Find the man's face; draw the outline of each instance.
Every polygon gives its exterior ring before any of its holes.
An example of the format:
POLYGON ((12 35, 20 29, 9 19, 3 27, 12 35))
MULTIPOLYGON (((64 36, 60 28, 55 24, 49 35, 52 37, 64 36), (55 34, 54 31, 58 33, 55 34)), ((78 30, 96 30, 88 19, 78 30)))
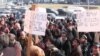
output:
POLYGON ((14 44, 16 40, 15 39, 15 38, 11 36, 10 38, 9 36, 9 40, 10 44, 14 44))
POLYGON ((10 44, 14 44, 15 42, 15 40, 11 40, 10 38, 10 44))
POLYGON ((50 28, 52 30, 55 28, 54 25, 51 25, 50 28))
POLYGON ((4 25, 5 23, 4 19, 3 21, 2 19, 1 24, 4 25))
POLYGON ((15 29, 20 29, 20 24, 18 23, 17 22, 14 26, 15 29))
POLYGON ((100 51, 98 47, 94 46, 93 46, 92 50, 94 55, 98 54, 98 51, 100 51))
POLYGON ((21 32, 20 35, 21 39, 25 39, 26 35, 25 32, 21 32))
POLYGON ((61 33, 61 37, 66 37, 66 34, 64 32, 62 35, 61 33))
POLYGON ((73 47, 78 46, 78 43, 75 39, 72 43, 72 45, 75 46, 73 47))
POLYGON ((62 34, 61 35, 62 40, 64 43, 67 39, 67 37, 65 33, 64 33, 62 34))
POLYGON ((82 38, 80 40, 81 43, 84 43, 86 39, 82 38))

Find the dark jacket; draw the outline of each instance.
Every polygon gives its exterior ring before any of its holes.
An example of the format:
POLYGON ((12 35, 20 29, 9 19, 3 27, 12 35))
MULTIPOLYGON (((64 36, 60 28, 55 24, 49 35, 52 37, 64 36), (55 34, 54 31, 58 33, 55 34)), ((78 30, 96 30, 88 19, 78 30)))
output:
MULTIPOLYGON (((49 29, 48 31, 48 35, 51 42, 51 43, 61 51, 63 48, 64 43, 59 40, 59 38, 55 38, 53 37, 51 32, 50 31, 49 29)), ((64 53, 62 52, 61 52, 62 54, 64 53)))
POLYGON ((81 45, 83 55, 86 56, 90 56, 90 44, 88 43, 83 43, 85 44, 81 45))
POLYGON ((68 56, 70 55, 72 47, 71 49, 71 42, 69 40, 65 40, 67 41, 63 44, 63 50, 65 51, 65 55, 68 56))
POLYGON ((77 33, 76 29, 73 29, 72 31, 68 29, 66 29, 66 33, 67 33, 68 40, 72 41, 74 39, 78 37, 78 33, 77 33))
POLYGON ((58 39, 60 38, 55 38, 51 32, 52 31, 48 30, 48 34, 49 38, 52 43, 53 44, 59 49, 61 49, 64 43, 63 43, 58 39))
POLYGON ((18 30, 12 29, 11 28, 10 33, 14 34, 17 38, 16 37, 17 41, 19 39, 21 30, 18 30))

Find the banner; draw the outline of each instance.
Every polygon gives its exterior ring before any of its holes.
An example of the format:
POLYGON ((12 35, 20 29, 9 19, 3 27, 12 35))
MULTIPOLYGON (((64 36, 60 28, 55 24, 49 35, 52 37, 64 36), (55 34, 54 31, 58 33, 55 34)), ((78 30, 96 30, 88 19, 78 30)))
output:
POLYGON ((81 12, 77 14, 77 18, 76 23, 77 21, 77 26, 78 32, 100 32, 100 10, 88 10, 90 11, 82 12, 81 12))
POLYGON ((30 10, 26 11, 26 15, 25 15, 25 23, 24 23, 25 25, 24 25, 24 31, 31 34, 35 34, 35 35, 45 35, 46 25, 47 24, 47 14, 45 9, 43 10, 43 8, 42 9, 41 8, 39 8, 40 10, 37 11, 30 11, 30 10), (41 11, 40 11, 41 10, 41 11))

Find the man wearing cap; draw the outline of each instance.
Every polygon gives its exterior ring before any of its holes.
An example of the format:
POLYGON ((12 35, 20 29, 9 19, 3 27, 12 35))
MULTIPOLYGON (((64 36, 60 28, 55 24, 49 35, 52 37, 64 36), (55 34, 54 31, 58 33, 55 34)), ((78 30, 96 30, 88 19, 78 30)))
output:
POLYGON ((92 51, 91 56, 100 56, 100 43, 94 43, 92 47, 92 51))
POLYGON ((88 36, 84 35, 80 38, 80 42, 82 50, 83 56, 90 56, 90 52, 89 47, 90 49, 90 43, 88 43, 87 38, 87 37, 88 36))

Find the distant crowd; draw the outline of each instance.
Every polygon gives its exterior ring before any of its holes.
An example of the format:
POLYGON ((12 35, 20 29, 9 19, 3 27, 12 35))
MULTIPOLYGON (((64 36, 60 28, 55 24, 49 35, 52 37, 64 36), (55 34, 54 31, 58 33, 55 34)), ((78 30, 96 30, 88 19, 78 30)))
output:
POLYGON ((77 25, 75 21, 70 19, 71 18, 61 19, 57 20, 52 18, 47 18, 48 20, 48 24, 45 34, 45 36, 38 36, 29 34, 25 32, 24 31, 24 17, 20 20, 15 20, 17 19, 13 16, 15 15, 11 15, 6 17, 1 17, 0 20, 0 56, 100 56, 100 39, 99 37, 99 42, 95 42, 94 40, 95 36, 95 33, 93 32, 77 32, 77 25))

